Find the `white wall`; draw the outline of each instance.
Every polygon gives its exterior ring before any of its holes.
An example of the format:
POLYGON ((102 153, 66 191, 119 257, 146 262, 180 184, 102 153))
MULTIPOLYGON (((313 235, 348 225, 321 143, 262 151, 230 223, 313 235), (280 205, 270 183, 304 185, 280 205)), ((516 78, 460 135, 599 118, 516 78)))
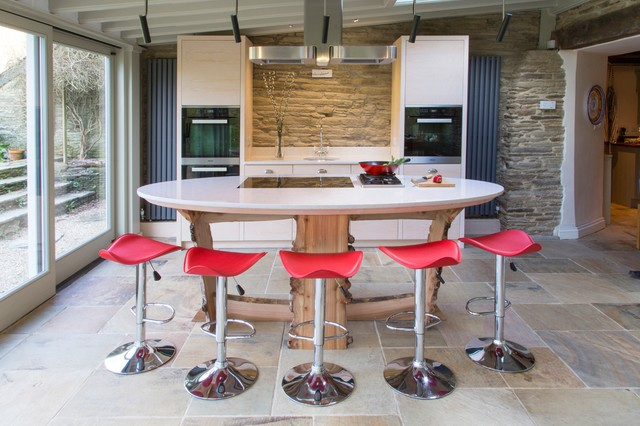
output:
POLYGON ((554 233, 561 239, 576 239, 602 229, 606 226, 603 214, 603 195, 604 131, 603 123, 597 126, 592 125, 588 119, 586 110, 587 98, 590 88, 596 84, 606 89, 607 71, 607 55, 574 51, 561 51, 559 55, 563 58, 567 84, 565 96, 565 149, 562 169, 563 201, 560 224, 554 233))

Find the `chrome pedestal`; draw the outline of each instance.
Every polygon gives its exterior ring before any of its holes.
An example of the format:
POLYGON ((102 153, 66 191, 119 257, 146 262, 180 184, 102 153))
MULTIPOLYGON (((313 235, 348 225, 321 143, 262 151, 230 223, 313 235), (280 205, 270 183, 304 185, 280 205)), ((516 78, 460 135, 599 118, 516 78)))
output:
MULTIPOLYGON (((501 255, 496 255, 496 276, 494 304, 495 329, 493 337, 476 338, 467 343, 465 350, 470 359, 482 367, 501 372, 523 372, 532 368, 536 362, 532 353, 525 347, 517 343, 505 340, 504 331, 505 311, 510 305, 505 296, 505 272, 506 258, 501 255)), ((467 310, 473 315, 483 315, 488 312, 477 313, 470 310, 467 303, 467 310)))
POLYGON ((418 399, 425 399, 429 400, 436 399, 446 396, 455 389, 456 381, 453 372, 447 367, 440 363, 429 359, 425 359, 421 362, 415 363, 413 357, 398 358, 387 365, 384 370, 384 377, 388 384, 395 390, 403 395, 418 399))
POLYGON ((295 366, 286 373, 282 381, 282 386, 285 394, 295 402, 306 405, 319 406, 326 406, 335 404, 344 400, 350 396, 355 387, 355 380, 351 373, 339 365, 323 362, 324 346, 324 340, 332 340, 348 336, 348 332, 345 327, 335 322, 325 321, 325 301, 326 291, 324 278, 315 278, 314 319, 294 326, 289 332, 290 337, 314 342, 314 359, 312 363, 305 363, 295 366), (295 330, 300 327, 311 323, 315 326, 313 338, 296 334, 295 330), (325 337, 324 328, 325 323, 341 329, 343 333, 325 337))
POLYGON ((387 364, 384 370, 384 377, 386 381, 395 391, 412 398, 429 400, 441 398, 451 393, 456 388, 456 379, 453 373, 449 368, 442 364, 424 357, 424 349, 425 317, 431 318, 437 321, 432 326, 440 322, 440 318, 432 314, 425 314, 425 303, 426 269, 415 269, 414 318, 414 328, 393 327, 389 325, 390 320, 401 314, 409 314, 406 312, 390 315, 387 326, 393 330, 410 331, 415 331, 415 353, 413 357, 407 357, 396 359, 387 364))
POLYGON ((282 382, 282 386, 285 393, 288 397, 297 402, 307 405, 318 405, 323 406, 332 405, 342 401, 348 397, 353 391, 355 384, 353 375, 341 366, 330 363, 324 363, 322 368, 315 372, 312 363, 305 363, 292 368, 284 376, 282 382))
POLYGON ((130 342, 115 349, 109 354, 105 360, 105 365, 108 370, 118 374, 135 374, 150 371, 164 364, 168 361, 175 355, 176 349, 172 344, 166 341, 158 339, 152 340, 145 340, 140 344, 136 342, 130 342))
POLYGON ((511 341, 505 340, 501 342, 497 342, 491 337, 473 339, 466 345, 465 350, 468 356, 476 363, 481 366, 495 371, 504 372, 522 372, 531 369, 535 363, 535 359, 532 353, 525 347, 511 341))
POLYGON ((125 375, 142 373, 153 370, 169 361, 177 353, 174 345, 164 340, 156 339, 145 339, 145 326, 147 322, 158 324, 163 324, 172 320, 176 311, 169 305, 158 303, 146 303, 146 262, 136 266, 136 304, 131 310, 136 317, 136 340, 122 345, 112 351, 107 357, 104 362, 107 369, 112 372, 125 375), (170 311, 170 316, 165 319, 155 319, 146 317, 145 313, 147 306, 154 306, 166 308, 170 311))
POLYGON ((257 380, 258 374, 258 369, 254 364, 244 359, 231 357, 226 359, 226 365, 222 366, 217 364, 217 360, 208 361, 193 368, 186 376, 184 384, 186 389, 192 396, 202 399, 226 399, 240 394, 252 385, 257 380))
POLYGON ((200 399, 213 400, 227 399, 241 394, 254 384, 258 376, 258 369, 256 365, 245 359, 226 356, 226 341, 230 339, 243 339, 253 337, 256 331, 253 325, 243 320, 227 318, 227 277, 216 276, 216 321, 201 325, 202 331, 216 338, 217 350, 217 358, 198 365, 190 370, 184 381, 185 389, 193 396, 200 399), (249 327, 250 333, 236 333, 232 334, 227 332, 228 323, 238 323, 249 327))

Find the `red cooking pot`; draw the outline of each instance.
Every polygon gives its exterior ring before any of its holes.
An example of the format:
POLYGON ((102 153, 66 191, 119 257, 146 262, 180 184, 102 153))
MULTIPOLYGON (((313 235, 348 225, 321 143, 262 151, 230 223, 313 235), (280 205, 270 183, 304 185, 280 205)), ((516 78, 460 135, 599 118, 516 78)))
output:
POLYGON ((384 165, 389 163, 386 161, 364 161, 358 163, 362 167, 366 174, 376 176, 384 176, 393 175, 399 166, 398 164, 392 165, 384 165))

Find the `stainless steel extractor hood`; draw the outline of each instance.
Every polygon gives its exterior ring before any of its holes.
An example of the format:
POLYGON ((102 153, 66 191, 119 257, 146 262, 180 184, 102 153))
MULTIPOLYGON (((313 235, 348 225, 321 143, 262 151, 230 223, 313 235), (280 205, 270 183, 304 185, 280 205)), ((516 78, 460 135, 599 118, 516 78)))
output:
POLYGON ((304 46, 259 46, 251 47, 249 52, 250 60, 256 64, 315 64, 319 66, 326 66, 330 64, 364 64, 379 65, 388 64, 394 61, 397 55, 396 46, 342 46, 343 19, 342 12, 342 0, 305 0, 304 7, 304 46), (323 43, 323 16, 330 16, 326 43, 323 43))

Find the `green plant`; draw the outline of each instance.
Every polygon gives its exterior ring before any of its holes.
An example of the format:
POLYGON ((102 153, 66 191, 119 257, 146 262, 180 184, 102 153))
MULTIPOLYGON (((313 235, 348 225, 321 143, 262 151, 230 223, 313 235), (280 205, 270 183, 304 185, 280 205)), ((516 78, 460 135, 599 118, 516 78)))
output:
POLYGON ((8 156, 9 144, 5 142, 0 139, 0 160, 4 161, 8 160, 8 156))

